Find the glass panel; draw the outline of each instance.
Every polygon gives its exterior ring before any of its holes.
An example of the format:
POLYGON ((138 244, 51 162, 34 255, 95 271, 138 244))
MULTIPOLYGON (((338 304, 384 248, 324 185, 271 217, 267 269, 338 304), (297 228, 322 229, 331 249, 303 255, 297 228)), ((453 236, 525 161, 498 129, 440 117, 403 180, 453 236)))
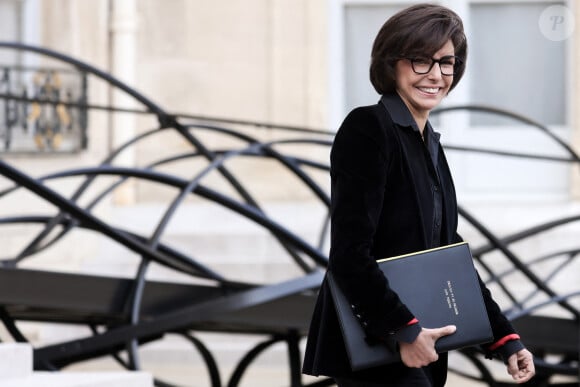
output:
POLYGON ((0 35, 4 41, 18 41, 20 37, 20 14, 21 12, 20 1, 10 0, 9 1, 3 0, 0 3, 0 35))
MULTIPOLYGON (((542 35, 539 25, 540 14, 549 6, 555 3, 484 4, 475 4, 470 7, 470 50, 467 69, 471 81, 470 92, 471 103, 489 105, 509 110, 528 117, 547 125, 564 125, 566 116, 565 53, 566 41, 553 41, 542 35)), ((501 125, 505 123, 487 115, 472 115, 471 125, 501 125)))
MULTIPOLYGON (((16 42, 20 41, 21 29, 20 21, 21 19, 21 1, 11 0, 12 1, 0 0, 0 39, 3 41, 9 41, 16 42)), ((0 50, 0 62, 6 61, 7 62, 13 62, 18 56, 14 50, 0 50)))
POLYGON ((402 9, 405 5, 347 5, 345 9, 345 80, 345 113, 357 106, 373 104, 379 100, 379 96, 371 85, 369 77, 369 69, 372 46, 374 40, 378 32, 386 20, 395 13, 402 9))

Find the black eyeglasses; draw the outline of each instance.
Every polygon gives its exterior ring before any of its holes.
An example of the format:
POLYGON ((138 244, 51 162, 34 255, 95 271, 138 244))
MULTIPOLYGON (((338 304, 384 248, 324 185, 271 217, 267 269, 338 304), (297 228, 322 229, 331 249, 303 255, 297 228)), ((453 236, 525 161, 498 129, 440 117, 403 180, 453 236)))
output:
POLYGON ((450 56, 444 56, 439 59, 437 59, 422 57, 404 58, 409 60, 411 63, 413 71, 418 74, 426 74, 430 72, 435 63, 438 63, 440 68, 441 74, 447 76, 451 76, 456 74, 457 70, 462 62, 460 58, 456 56, 448 55, 450 56))

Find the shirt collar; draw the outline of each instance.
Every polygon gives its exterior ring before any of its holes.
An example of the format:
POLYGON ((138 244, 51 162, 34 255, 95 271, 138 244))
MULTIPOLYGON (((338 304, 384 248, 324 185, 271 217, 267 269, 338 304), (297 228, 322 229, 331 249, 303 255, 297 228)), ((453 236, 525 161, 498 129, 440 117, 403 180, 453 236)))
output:
MULTIPOLYGON (((420 132, 418 127, 411 113, 397 92, 382 95, 381 102, 389 112, 394 123, 403 127, 410 127, 415 131, 420 132)), ((428 136, 432 143, 438 143, 440 139, 440 133, 434 131, 429 121, 426 121, 425 136, 428 136)))
POLYGON ((394 92, 393 93, 385 94, 381 97, 381 102, 386 108, 390 114, 393 122, 401 126, 406 127, 412 127, 414 130, 419 131, 419 129, 411 113, 401 98, 398 93, 394 92))

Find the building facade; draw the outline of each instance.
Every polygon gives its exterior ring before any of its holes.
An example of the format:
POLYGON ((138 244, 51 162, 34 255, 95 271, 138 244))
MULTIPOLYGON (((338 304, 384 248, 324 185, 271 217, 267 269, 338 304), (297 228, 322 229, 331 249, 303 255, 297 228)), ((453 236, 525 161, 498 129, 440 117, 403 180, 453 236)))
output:
MULTIPOLYGON (((375 103, 378 99, 367 78, 372 40, 383 22, 396 11, 416 1, 359 0, 0 0, 0 33, 2 41, 16 41, 53 50, 78 59, 112 75, 142 93, 169 112, 237 120, 245 120, 320 129, 335 130, 347 112, 355 106, 375 103)), ((444 103, 444 107, 473 105, 494 107, 516 113, 546 126, 580 153, 580 8, 574 1, 530 0, 444 0, 437 2, 456 10, 465 22, 470 46, 466 76, 444 103)), ((569 214, 576 214, 580 208, 580 167, 576 164, 493 156, 449 150, 448 154, 461 202, 500 235, 569 214)), ((227 273, 256 282, 275 280, 295 275, 270 249, 267 236, 241 226, 225 226, 203 206, 192 201, 187 210, 203 212, 203 221, 193 226, 186 217, 172 230, 171 239, 184 246, 198 249, 215 257, 212 264, 227 273), (258 244, 261 255, 250 253, 258 244), (242 256, 231 250, 248 252, 242 256)), ((156 125, 152 116, 91 111, 86 126, 86 145, 69 152, 40 151, 29 137, 30 149, 26 152, 3 151, 2 158, 33 175, 42 175, 74 165, 97 165, 108 153, 131 137, 156 125)), ((496 115, 476 113, 465 109, 434 116, 433 122, 445 145, 481 147, 503 151, 566 157, 561 148, 531 125, 496 115)), ((86 270, 105 274, 130 273, 132 269, 120 258, 122 252, 89 237, 82 252, 61 249, 35 265, 60 270, 86 270)), ((128 183, 99 210, 112 221, 129 222, 155 216, 159 202, 169 194, 144 184, 128 183)), ((292 215, 296 227, 310 232, 309 213, 295 210, 309 207, 309 201, 288 182, 277 180, 276 170, 246 168, 248 172, 266 183, 260 185, 269 204, 284 216, 292 215)), ((89 82, 86 92, 90 105, 139 108, 134 100, 103 82, 89 82)), ((121 157, 126 165, 142 164, 150 155, 185 147, 181 139, 171 139, 139 147, 121 157)), ((5 49, 0 50, 0 62, 22 66, 51 66, 51 61, 5 49)), ((578 232, 577 225, 551 237, 568 244, 578 232)), ((28 210, 28 203, 0 204, 0 211, 28 210)), ((0 236, 9 247, 19 235, 0 236)), ((523 249, 541 249, 543 241, 523 249)), ((471 236, 468 228, 463 237, 471 236)))

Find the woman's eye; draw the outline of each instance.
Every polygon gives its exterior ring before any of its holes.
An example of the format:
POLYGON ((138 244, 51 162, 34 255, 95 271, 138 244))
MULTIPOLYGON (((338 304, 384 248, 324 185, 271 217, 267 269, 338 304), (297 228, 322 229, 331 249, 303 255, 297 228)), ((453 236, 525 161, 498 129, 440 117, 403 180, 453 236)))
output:
POLYGON ((451 65, 455 65, 455 58, 451 57, 445 58, 445 57, 441 59, 440 63, 442 64, 451 65))
POLYGON ((430 64, 431 60, 424 58, 417 58, 413 60, 416 62, 414 63, 422 65, 426 65, 430 64))

